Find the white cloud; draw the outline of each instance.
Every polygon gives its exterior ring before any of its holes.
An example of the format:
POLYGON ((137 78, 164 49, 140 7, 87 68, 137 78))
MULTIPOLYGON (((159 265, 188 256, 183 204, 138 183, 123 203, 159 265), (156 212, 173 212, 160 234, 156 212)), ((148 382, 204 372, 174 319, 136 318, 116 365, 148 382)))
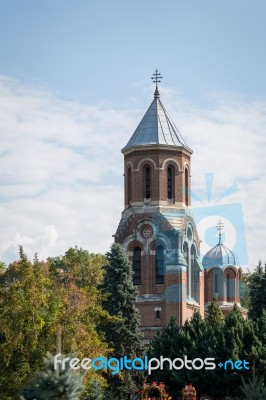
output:
MULTIPOLYGON (((126 143, 139 122, 139 109, 102 109, 86 104, 60 100, 41 87, 26 84, 14 79, 2 76, 0 80, 0 167, 0 215, 2 228, 0 232, 0 258, 8 263, 17 257, 19 244, 23 244, 30 256, 37 252, 41 258, 62 254, 71 246, 78 245, 95 252, 104 252, 108 250, 117 227, 123 206, 123 162, 120 150, 126 143)), ((224 191, 236 180, 240 190, 224 201, 241 203, 243 209, 250 262, 254 264, 260 256, 264 258, 264 230, 263 221, 265 213, 265 144, 266 104, 219 96, 213 97, 213 105, 211 109, 204 108, 200 109, 190 104, 180 102, 171 90, 162 90, 162 101, 194 152, 192 160, 192 189, 203 198, 205 194, 204 172, 215 173, 214 193, 216 197, 224 191)))
MULTIPOLYGON (((266 259, 265 248, 265 229, 264 224, 266 212, 266 159, 265 155, 266 145, 266 136, 265 132, 266 122, 266 104, 262 102, 251 102, 241 99, 234 99, 216 95, 213 99, 212 109, 200 109, 192 106, 188 108, 186 104, 179 103, 171 97, 171 115, 174 120, 179 122, 180 129, 186 133, 187 139, 194 152, 192 159, 192 189, 204 202, 205 206, 216 204, 208 203, 207 198, 204 177, 204 173, 214 173, 213 192, 213 201, 217 198, 236 181, 239 190, 217 204, 241 203, 243 214, 249 265, 255 266, 259 258, 266 259)), ((196 208, 200 203, 194 202, 196 208)))
POLYGON ((19 244, 23 244, 31 257, 37 251, 41 258, 64 253, 67 248, 76 244, 88 248, 92 251, 104 251, 108 250, 119 219, 123 204, 122 173, 122 157, 120 149, 124 134, 133 121, 129 114, 115 110, 102 110, 83 104, 61 101, 55 98, 51 94, 36 86, 29 87, 22 83, 10 78, 3 77, 0 81, 0 131, 1 145, 0 158, 1 162, 0 179, 1 186, 0 209, 2 228, 0 235, 0 257, 7 262, 17 258, 19 244), (110 181, 110 176, 116 177, 114 184, 110 181))

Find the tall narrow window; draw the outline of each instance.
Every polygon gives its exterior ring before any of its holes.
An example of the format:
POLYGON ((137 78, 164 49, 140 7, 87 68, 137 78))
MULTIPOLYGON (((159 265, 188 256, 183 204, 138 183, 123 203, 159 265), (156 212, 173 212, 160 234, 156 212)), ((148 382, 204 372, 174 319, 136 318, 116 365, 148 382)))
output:
POLYGON ((164 252, 164 248, 162 245, 158 245, 156 248, 156 284, 163 284, 164 282, 165 265, 164 252))
POLYGON ((128 169, 127 180, 127 186, 128 184, 127 188, 128 190, 127 189, 128 199, 128 205, 130 205, 130 203, 132 200, 132 173, 131 168, 128 169))
POLYGON ((185 241, 183 248, 184 253, 184 257, 186 261, 187 265, 187 297, 190 297, 190 269, 189 254, 188 245, 185 241))
POLYGON ((169 166, 167 170, 167 198, 169 199, 173 199, 174 197, 174 171, 172 166, 169 166))
POLYGON ((196 250, 194 244, 191 248, 191 275, 190 273, 191 279, 191 296, 194 300, 198 301, 198 277, 199 273, 198 268, 196 264, 196 250))
POLYGON ((144 197, 148 199, 149 198, 151 198, 151 171, 149 166, 145 166, 144 169, 145 180, 144 183, 144 197))
POLYGON ((230 274, 227 274, 226 279, 227 295, 227 302, 230 302, 232 295, 232 283, 230 278, 230 274))
POLYGON ((219 295, 218 280, 218 273, 216 272, 214 272, 214 296, 218 296, 219 295))
POLYGON ((188 170, 186 167, 185 172, 185 203, 187 207, 189 204, 189 179, 188 170))
POLYGON ((133 278, 133 284, 136 285, 140 285, 141 283, 141 248, 138 246, 134 248, 133 253, 133 273, 134 271, 133 278))

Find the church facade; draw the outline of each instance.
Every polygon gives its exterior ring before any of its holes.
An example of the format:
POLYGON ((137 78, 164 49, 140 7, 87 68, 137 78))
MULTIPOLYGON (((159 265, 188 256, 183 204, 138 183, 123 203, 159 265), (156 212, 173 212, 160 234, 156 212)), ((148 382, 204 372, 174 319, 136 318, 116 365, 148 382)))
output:
POLYGON ((133 272, 133 282, 138 289, 137 306, 140 310, 142 330, 147 341, 162 327, 167 325, 172 315, 180 326, 191 317, 196 309, 204 318, 207 306, 216 294, 222 309, 226 314, 235 302, 239 304, 239 281, 241 270, 233 253, 220 242, 200 261, 200 240, 191 210, 191 158, 193 151, 187 144, 171 119, 161 101, 157 84, 159 75, 156 70, 155 78, 156 88, 153 101, 130 139, 122 151, 124 158, 124 210, 115 237, 116 242, 122 244, 132 262, 133 272))

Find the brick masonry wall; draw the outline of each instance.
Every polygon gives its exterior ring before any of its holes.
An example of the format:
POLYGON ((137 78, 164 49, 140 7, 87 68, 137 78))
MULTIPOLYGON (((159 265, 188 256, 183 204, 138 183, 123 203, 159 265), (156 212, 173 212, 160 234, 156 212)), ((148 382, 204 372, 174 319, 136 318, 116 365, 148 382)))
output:
POLYGON ((214 281, 214 273, 218 273, 218 301, 222 302, 226 302, 239 303, 240 301, 239 288, 239 283, 241 270, 237 270, 233 267, 227 267, 224 271, 220 271, 220 269, 214 268, 210 269, 209 271, 205 271, 205 302, 211 302, 215 294, 214 281), (231 276, 230 277, 231 292, 229 296, 227 294, 227 275, 231 276))
MULTIPOLYGON (((185 203, 185 176, 184 172, 187 167, 190 171, 190 157, 182 151, 157 150, 153 149, 154 150, 137 150, 125 156, 124 170, 125 182, 125 208, 129 207, 128 190, 128 170, 131 169, 132 183, 132 194, 131 203, 143 202, 144 198, 144 172, 145 166, 149 166, 151 169, 151 199, 156 201, 167 201, 167 167, 171 164, 174 168, 174 202, 181 202, 185 203)), ((190 175, 189 177, 189 194, 190 192, 190 175)), ((189 197, 189 206, 190 204, 190 195, 189 197)))
MULTIPOLYGON (((167 197, 167 169, 170 164, 174 169, 174 197, 171 203, 173 212, 180 207, 185 208, 185 170, 188 170, 189 195, 191 182, 190 171, 190 154, 181 149, 172 150, 166 147, 158 148, 152 148, 136 149, 125 154, 124 172, 125 178, 125 210, 129 207, 133 210, 128 219, 115 238, 116 242, 122 243, 131 237, 127 250, 132 261, 134 246, 140 246, 142 250, 141 265, 141 283, 138 287, 140 296, 137 305, 140 311, 142 328, 147 329, 146 334, 153 336, 156 329, 166 325, 173 315, 179 324, 182 324, 193 315, 194 307, 187 303, 187 275, 186 271, 171 272, 164 275, 164 284, 156 284, 156 268, 155 247, 150 246, 147 253, 146 238, 136 241, 136 229, 142 221, 153 221, 154 215, 148 212, 134 213, 134 208, 144 206, 144 167, 149 165, 151 172, 151 200, 153 204, 169 204, 167 197), (129 204, 128 193, 128 168, 131 169, 132 188, 131 193, 131 204, 129 204), (156 313, 156 309, 160 309, 160 319, 156 313)), ((204 277, 202 272, 199 277, 198 289, 200 305, 196 307, 204 318, 204 277)), ((190 222, 194 228, 195 240, 199 248, 199 240, 194 221, 190 216, 183 220, 181 231, 184 236, 187 223, 190 222)), ((168 239, 172 249, 180 249, 179 235, 170 235, 168 239)), ((163 220, 159 229, 160 233, 172 229, 167 220, 163 220)))

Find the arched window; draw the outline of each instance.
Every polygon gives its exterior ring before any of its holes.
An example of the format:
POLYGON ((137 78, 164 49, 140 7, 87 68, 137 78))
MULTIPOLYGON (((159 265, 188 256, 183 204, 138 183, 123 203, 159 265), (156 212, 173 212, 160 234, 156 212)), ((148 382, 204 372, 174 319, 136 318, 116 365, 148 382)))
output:
POLYGON ((199 273, 196 262, 196 250, 194 245, 192 245, 191 250, 191 275, 191 297, 195 300, 197 301, 198 299, 198 273, 199 273))
POLYGON ((169 199, 173 199, 174 197, 174 170, 172 166, 168 166, 167 171, 167 198, 169 199))
POLYGON ((165 267, 164 248, 162 245, 158 245, 156 248, 156 284, 163 284, 164 282, 165 267))
POLYGON ((232 300, 232 294, 233 296, 232 289, 232 280, 229 273, 226 276, 226 280, 227 296, 227 302, 233 301, 232 300))
POLYGON ((184 253, 184 257, 186 261, 187 265, 187 297, 191 296, 190 295, 190 271, 189 254, 188 245, 185 241, 183 248, 184 253))
POLYGON ((128 205, 130 205, 130 203, 132 200, 132 172, 131 168, 128 169, 127 178, 127 189, 128 201, 128 205))
POLYGON ((145 166, 144 169, 144 197, 148 199, 149 198, 151 198, 151 171, 150 166, 145 166))
POLYGON ((213 271, 213 282, 212 287, 213 287, 212 291, 212 295, 218 297, 222 296, 223 291, 222 288, 223 276, 220 270, 219 270, 215 268, 213 271))
POLYGON ((141 248, 138 246, 134 248, 133 253, 133 273, 134 271, 133 278, 133 284, 136 285, 140 285, 141 283, 141 248))
POLYGON ((218 278, 218 273, 216 272, 214 272, 214 296, 218 296, 219 295, 219 291, 218 278))
POLYGON ((189 177, 188 170, 186 167, 185 172, 185 203, 187 207, 189 204, 189 177))

